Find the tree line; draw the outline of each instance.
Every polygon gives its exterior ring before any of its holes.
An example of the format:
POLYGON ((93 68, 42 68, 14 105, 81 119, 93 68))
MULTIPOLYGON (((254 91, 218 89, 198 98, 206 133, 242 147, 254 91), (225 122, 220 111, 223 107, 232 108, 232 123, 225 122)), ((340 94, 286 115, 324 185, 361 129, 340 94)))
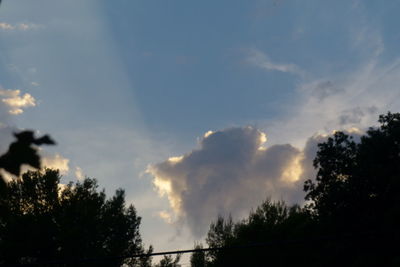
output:
MULTIPOLYGON (((400 258, 396 245, 400 240, 400 202, 400 113, 388 113, 379 117, 379 127, 371 128, 358 140, 343 132, 337 132, 320 145, 313 163, 317 171, 316 177, 306 181, 304 185, 306 204, 290 206, 281 201, 275 202, 268 199, 262 203, 243 220, 234 222, 231 218, 217 218, 210 226, 206 239, 209 250, 202 250, 202 244, 197 244, 191 258, 191 267, 234 266, 400 266, 400 258)), ((157 264, 152 263, 152 246, 145 248, 139 230, 141 219, 132 205, 126 205, 124 190, 118 189, 110 199, 99 189, 95 179, 86 178, 81 182, 60 185, 60 173, 56 170, 45 169, 23 173, 18 179, 7 181, 0 179, 0 265, 19 266, 149 266, 170 267, 179 266, 179 257, 166 256, 157 264), (143 256, 134 258, 130 256, 139 254, 143 256)), ((32 132, 16 134, 17 141, 10 145, 9 151, 0 158, 0 167, 14 174, 19 174, 21 164, 27 164, 38 169, 37 145, 55 143, 47 136, 35 139, 32 132)))

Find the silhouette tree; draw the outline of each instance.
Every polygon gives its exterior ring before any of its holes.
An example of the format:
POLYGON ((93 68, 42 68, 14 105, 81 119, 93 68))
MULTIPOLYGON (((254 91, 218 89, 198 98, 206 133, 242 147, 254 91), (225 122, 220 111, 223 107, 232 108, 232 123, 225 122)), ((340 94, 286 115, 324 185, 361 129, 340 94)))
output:
POLYGON ((247 219, 234 223, 229 219, 218 218, 216 222, 212 223, 206 240, 210 248, 219 248, 224 247, 227 249, 219 250, 214 250, 207 252, 207 266, 283 266, 300 265, 312 258, 296 245, 286 243, 294 239, 303 238, 308 232, 307 227, 309 224, 309 216, 306 211, 297 206, 289 207, 282 202, 273 202, 267 199, 254 211, 250 213, 247 219), (286 257, 289 253, 292 257, 286 257))
POLYGON ((11 181, 6 188, 5 194, 0 195, 0 207, 2 211, 0 218, 0 264, 44 264, 44 262, 60 262, 60 266, 122 266, 150 266, 149 258, 125 260, 123 257, 135 254, 145 253, 139 231, 141 218, 136 215, 136 211, 132 205, 126 207, 124 197, 124 190, 118 189, 112 198, 107 199, 104 190, 99 192, 96 180, 87 178, 83 181, 75 184, 61 185, 59 171, 47 169, 43 171, 29 172, 23 174, 21 179, 11 181))
POLYGON ((199 250, 194 252, 193 252, 191 256, 190 261, 191 267, 206 267, 206 256, 204 252, 200 250, 204 248, 203 247, 202 244, 196 244, 194 248, 195 249, 199 250))
POLYGON ((159 263, 154 266, 157 267, 180 267, 179 263, 181 255, 179 253, 175 258, 175 259, 170 255, 164 255, 164 256, 160 261, 159 263))
POLYGON ((345 224, 347 228, 352 221, 358 228, 364 224, 368 229, 372 224, 381 224, 383 218, 388 216, 387 212, 391 210, 391 219, 397 218, 398 203, 400 196, 400 114, 389 114, 380 116, 379 121, 381 125, 377 128, 370 128, 365 136, 362 135, 360 143, 355 143, 351 137, 341 132, 336 133, 324 143, 320 144, 314 164, 318 171, 315 181, 309 180, 305 182, 306 199, 313 201, 312 208, 318 214, 320 219, 326 219, 340 225, 340 221, 346 218, 345 224))
POLYGON ((306 198, 313 202, 309 207, 318 220, 322 232, 337 235, 360 235, 359 242, 354 241, 335 247, 348 262, 365 266, 375 266, 380 265, 389 266, 395 262, 399 263, 397 253, 391 245, 400 241, 400 231, 398 227, 400 220, 400 114, 390 112, 379 117, 380 126, 376 128, 370 128, 357 144, 351 137, 341 132, 336 133, 324 143, 320 144, 314 164, 318 172, 315 180, 308 180, 305 184, 304 188, 307 193, 306 198), (360 237, 366 235, 371 236, 367 243, 360 237))

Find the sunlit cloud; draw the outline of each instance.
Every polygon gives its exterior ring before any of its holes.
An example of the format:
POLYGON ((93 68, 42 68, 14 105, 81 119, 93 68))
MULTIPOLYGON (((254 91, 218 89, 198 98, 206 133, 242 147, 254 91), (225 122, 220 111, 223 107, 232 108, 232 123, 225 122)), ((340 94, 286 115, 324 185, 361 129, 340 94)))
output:
POLYGON ((16 115, 23 113, 23 109, 25 108, 32 107, 36 106, 36 101, 34 97, 28 93, 21 95, 21 91, 19 90, 8 90, 0 89, 0 96, 2 103, 3 103, 7 106, 9 110, 7 111, 11 114, 16 115))
MULTIPOLYGON (((278 200, 284 199, 290 203, 302 202, 301 189, 298 185, 303 177, 302 165, 303 155, 301 151, 290 145, 276 145, 269 147, 265 147, 266 137, 265 133, 251 127, 231 128, 220 131, 209 132, 205 134, 199 145, 200 147, 183 156, 170 158, 163 162, 149 166, 148 171, 153 177, 153 182, 161 197, 166 196, 177 220, 187 222, 194 235, 201 236, 212 219, 219 215, 226 215, 230 214, 236 218, 240 218, 250 209, 258 205, 260 201, 268 197, 278 200)), ((164 219, 168 217, 163 214, 164 219)))
MULTIPOLYGON (((199 147, 182 156, 169 158, 163 162, 149 166, 147 171, 153 178, 153 183, 160 196, 168 199, 171 210, 162 212, 158 214, 163 220, 169 223, 186 223, 195 237, 201 237, 205 232, 210 222, 220 215, 225 216, 230 215, 235 219, 240 219, 247 215, 249 211, 267 198, 274 200, 283 200, 290 204, 300 204, 304 203, 305 192, 303 190, 305 180, 314 179, 317 173, 312 164, 318 149, 318 144, 327 140, 335 131, 325 134, 316 134, 308 138, 303 149, 299 149, 289 144, 271 145, 266 145, 267 138, 265 133, 252 127, 236 127, 205 134, 199 143, 199 147)), ((352 136, 358 142, 363 131, 356 128, 351 128, 343 132, 352 136)))

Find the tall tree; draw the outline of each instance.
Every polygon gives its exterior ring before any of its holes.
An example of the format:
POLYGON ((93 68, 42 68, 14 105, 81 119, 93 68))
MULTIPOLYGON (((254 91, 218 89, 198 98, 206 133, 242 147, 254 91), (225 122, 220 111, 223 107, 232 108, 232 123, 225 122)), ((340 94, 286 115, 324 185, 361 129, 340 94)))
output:
POLYGON ((310 207, 316 217, 323 232, 335 235, 353 235, 352 242, 334 247, 342 253, 342 257, 355 264, 369 266, 398 264, 400 259, 392 244, 400 242, 400 231, 398 227, 400 220, 400 114, 390 112, 379 117, 380 126, 376 128, 370 128, 357 144, 351 137, 341 132, 336 133, 324 143, 320 144, 314 164, 318 172, 315 180, 308 180, 305 184, 306 198, 311 201, 310 207), (357 239, 353 236, 358 235, 357 239), (368 236, 368 240, 364 239, 368 236))

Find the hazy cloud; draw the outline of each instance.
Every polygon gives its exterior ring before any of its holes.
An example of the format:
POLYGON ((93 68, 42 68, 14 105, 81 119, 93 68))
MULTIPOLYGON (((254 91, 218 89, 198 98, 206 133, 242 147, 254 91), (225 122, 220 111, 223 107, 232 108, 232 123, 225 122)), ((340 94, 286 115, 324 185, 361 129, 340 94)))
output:
POLYGON ((274 62, 270 59, 268 55, 259 50, 255 49, 250 49, 248 52, 246 60, 251 64, 266 70, 269 71, 277 71, 289 73, 301 76, 305 76, 305 72, 298 67, 297 65, 290 63, 278 63, 274 62))
POLYGON ((11 24, 4 22, 0 22, 0 30, 7 31, 13 31, 17 30, 21 31, 36 30, 43 28, 43 25, 36 24, 32 23, 23 23, 11 24))
POLYGON ((338 120, 340 125, 351 125, 360 124, 365 116, 367 116, 371 114, 376 114, 377 110, 378 109, 374 106, 370 106, 372 107, 357 107, 350 109, 342 111, 341 115, 340 115, 338 120))
POLYGON ((82 167, 77 166, 75 169, 75 176, 77 180, 82 181, 85 177, 81 168, 82 167))

